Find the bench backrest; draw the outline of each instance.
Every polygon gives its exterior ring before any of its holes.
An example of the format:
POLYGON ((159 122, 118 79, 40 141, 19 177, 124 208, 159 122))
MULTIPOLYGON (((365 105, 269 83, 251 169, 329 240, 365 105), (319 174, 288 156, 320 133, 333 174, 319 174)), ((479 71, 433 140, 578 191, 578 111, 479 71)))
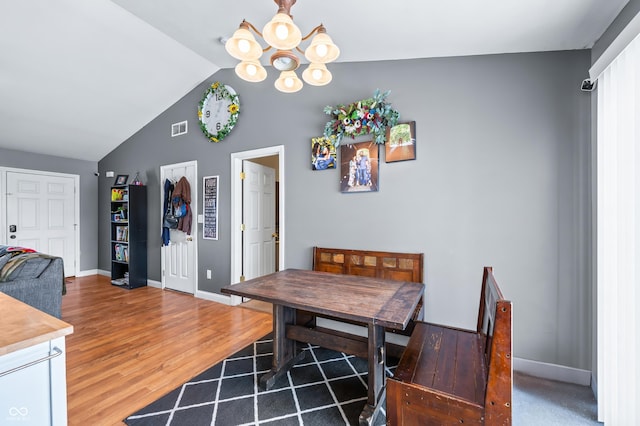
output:
POLYGON ((329 248, 313 247, 313 270, 344 274, 365 276, 412 282, 423 283, 423 269, 424 255, 420 253, 406 253, 329 248))
MULTIPOLYGON (((313 270, 333 273, 381 278, 393 280, 423 283, 424 254, 420 253, 408 253, 330 248, 313 247, 313 270)), ((418 304, 412 320, 422 320, 422 299, 418 304)))
POLYGON ((484 352, 487 369, 487 391, 485 395, 485 417, 486 424, 491 424, 507 417, 511 419, 512 390, 512 303, 504 298, 493 275, 491 266, 484 269, 477 328, 477 332, 485 338, 484 352))

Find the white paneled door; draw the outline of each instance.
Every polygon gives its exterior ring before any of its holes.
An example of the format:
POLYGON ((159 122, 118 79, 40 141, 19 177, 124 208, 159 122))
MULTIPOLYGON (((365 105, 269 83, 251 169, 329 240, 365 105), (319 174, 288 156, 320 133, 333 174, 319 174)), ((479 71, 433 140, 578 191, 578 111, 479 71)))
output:
POLYGON ((265 275, 275 271, 275 242, 277 237, 275 227, 275 169, 271 168, 245 160, 243 164, 244 177, 243 184, 243 222, 244 226, 243 237, 243 274, 246 280, 265 275))
POLYGON ((197 182, 197 162, 193 161, 183 163, 161 166, 161 201, 160 212, 162 212, 165 197, 164 190, 164 185, 166 178, 176 183, 184 176, 190 184, 192 219, 191 235, 176 229, 170 229, 170 242, 168 246, 163 246, 161 251, 162 273, 162 287, 187 293, 194 294, 197 288, 197 251, 198 247, 197 238, 197 210, 198 189, 197 182))
POLYGON ((43 253, 64 258, 65 276, 75 276, 75 234, 77 224, 75 214, 75 182, 74 177, 33 173, 27 173, 8 171, 6 175, 7 189, 7 234, 7 244, 16 246, 27 247, 43 253))

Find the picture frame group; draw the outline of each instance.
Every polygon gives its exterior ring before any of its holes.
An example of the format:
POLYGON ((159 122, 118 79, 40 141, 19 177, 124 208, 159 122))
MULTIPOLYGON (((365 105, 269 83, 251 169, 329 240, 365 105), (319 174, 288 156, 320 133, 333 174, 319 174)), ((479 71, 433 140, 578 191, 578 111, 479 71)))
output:
POLYGON ((358 142, 347 143, 343 140, 340 145, 336 145, 334 139, 324 136, 311 138, 311 170, 319 170, 340 169, 340 192, 345 193, 379 192, 379 179, 380 145, 383 145, 386 164, 416 159, 416 121, 408 121, 399 123, 386 129, 386 140, 384 144, 380 141, 359 138, 358 142), (340 157, 336 155, 339 149, 340 157))

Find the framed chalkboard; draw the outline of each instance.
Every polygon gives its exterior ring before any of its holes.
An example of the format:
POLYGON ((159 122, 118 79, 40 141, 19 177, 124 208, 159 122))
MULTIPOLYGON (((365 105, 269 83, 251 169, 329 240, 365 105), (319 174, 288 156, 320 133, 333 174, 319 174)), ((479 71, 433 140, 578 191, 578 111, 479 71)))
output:
POLYGON ((204 204, 203 211, 203 239, 218 240, 218 194, 219 176, 208 176, 203 178, 203 200, 204 204))

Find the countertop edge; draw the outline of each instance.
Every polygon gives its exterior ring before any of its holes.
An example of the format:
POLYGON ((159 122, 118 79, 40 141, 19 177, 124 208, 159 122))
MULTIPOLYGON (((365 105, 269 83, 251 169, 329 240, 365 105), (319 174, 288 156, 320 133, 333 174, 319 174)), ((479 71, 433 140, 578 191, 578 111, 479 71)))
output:
POLYGON ((68 335, 73 333, 73 326, 63 321, 24 303, 5 294, 0 292, 0 311, 2 311, 2 318, 0 321, 0 356, 33 346, 37 344, 68 335))

